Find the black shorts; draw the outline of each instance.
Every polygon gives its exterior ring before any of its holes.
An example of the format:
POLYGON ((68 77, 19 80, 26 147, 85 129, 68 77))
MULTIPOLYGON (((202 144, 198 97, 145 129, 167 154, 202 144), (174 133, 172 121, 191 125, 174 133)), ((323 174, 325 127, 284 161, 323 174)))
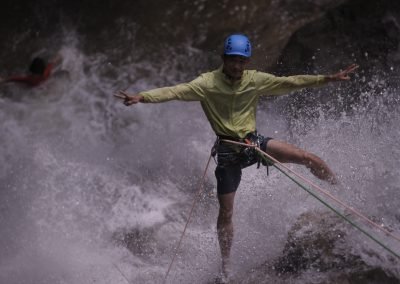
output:
MULTIPOLYGON (((217 140, 216 146, 217 158, 217 166, 215 171, 215 175, 217 179, 217 192, 219 195, 231 193, 236 191, 240 183, 241 179, 242 169, 255 164, 259 162, 260 158, 258 152, 253 148, 237 145, 230 144, 230 143, 217 140)), ((266 151, 268 141, 273 138, 268 137, 266 138, 260 135, 256 135, 257 140, 258 139, 261 150, 266 151)), ((263 160, 260 161, 264 166, 269 164, 263 160)), ((235 140, 233 139, 225 138, 228 140, 235 140)))

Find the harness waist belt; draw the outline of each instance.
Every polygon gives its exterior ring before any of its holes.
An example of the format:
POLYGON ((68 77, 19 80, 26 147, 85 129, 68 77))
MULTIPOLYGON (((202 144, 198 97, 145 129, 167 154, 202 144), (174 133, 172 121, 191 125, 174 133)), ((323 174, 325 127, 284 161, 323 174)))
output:
POLYGON ((229 140, 239 142, 243 142, 244 140, 244 138, 234 137, 221 135, 217 135, 218 139, 221 140, 229 140))

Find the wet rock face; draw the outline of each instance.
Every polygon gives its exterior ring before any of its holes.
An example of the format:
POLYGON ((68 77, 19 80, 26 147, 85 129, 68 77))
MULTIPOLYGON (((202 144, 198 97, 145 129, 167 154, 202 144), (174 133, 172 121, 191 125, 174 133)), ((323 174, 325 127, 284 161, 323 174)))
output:
POLYGON ((285 74, 301 72, 305 70, 321 70, 332 71, 354 62, 358 63, 366 73, 374 73, 385 70, 389 73, 397 71, 390 68, 397 68, 400 62, 400 2, 384 0, 379 2, 373 1, 352 0, 325 13, 323 17, 305 25, 295 32, 280 56, 279 64, 275 67, 275 71, 285 74))
MULTIPOLYGON (((372 96, 378 96, 382 93, 390 93, 397 92, 399 85, 398 75, 400 71, 400 2, 387 0, 377 1, 351 0, 326 12, 323 16, 303 26, 295 32, 281 52, 277 64, 268 68, 269 71, 277 75, 314 74, 329 74, 337 71, 353 63, 357 63, 360 67, 352 77, 350 83, 331 84, 321 91, 315 90, 311 93, 304 91, 288 98, 282 112, 290 119, 289 124, 295 125, 298 119, 307 119, 310 126, 320 117, 321 111, 328 117, 337 117, 344 113, 350 114, 355 110, 368 105, 372 96), (349 94, 338 97, 337 88, 341 88, 341 94, 349 94)), ((398 108, 399 103, 395 100, 389 100, 385 106, 389 110, 398 108)))
MULTIPOLYGON (((314 212, 310 211, 300 215, 288 233, 287 240, 281 255, 276 259, 268 260, 263 264, 250 270, 246 273, 242 273, 233 283, 250 284, 272 283, 327 284, 377 284, 386 283, 390 284, 400 283, 400 279, 381 267, 375 267, 365 262, 361 256, 353 253, 357 250, 352 249, 352 241, 348 235, 356 229, 332 212, 314 212)), ((380 264, 381 257, 373 251, 365 249, 361 253, 378 259, 380 264)), ((392 260, 395 267, 398 260, 392 260)))
MULTIPOLYGON (((127 1, 123 0, 103 1, 82 0, 78 2, 70 1, 50 1, 5 0, 0 15, 5 24, 0 27, 0 50, 12 50, 21 54, 34 51, 26 51, 27 46, 38 50, 41 44, 39 41, 54 34, 61 33, 65 27, 75 29, 87 48, 104 50, 116 48, 132 51, 132 42, 137 48, 141 45, 149 53, 155 53, 188 42, 195 47, 218 57, 222 51, 223 40, 229 33, 240 32, 248 34, 254 43, 254 65, 260 68, 271 65, 276 59, 292 34, 302 26, 320 17, 326 12, 347 0, 280 0, 254 1, 228 0, 221 1, 201 0, 196 1, 186 0, 180 1, 176 0, 168 1, 149 0, 127 1), (19 41, 18 47, 14 45, 14 41, 19 41)), ((62 42, 52 42, 58 45, 62 42)))
POLYGON ((300 216, 288 234, 287 242, 280 258, 275 261, 273 265, 276 272, 282 278, 287 278, 297 277, 307 271, 323 272, 324 278, 320 281, 315 283, 399 283, 400 279, 385 271, 381 268, 373 267, 364 262, 360 256, 353 254, 345 232, 350 230, 354 230, 341 219, 329 212, 322 213, 318 212, 308 212, 300 216))
MULTIPOLYGON (((78 2, 70 1, 50 1, 4 0, 0 15, 4 23, 0 28, 0 55, 5 58, 14 53, 28 55, 42 48, 44 39, 56 34, 61 34, 65 29, 75 29, 84 46, 92 52, 109 52, 116 49, 123 50, 123 56, 141 51, 152 56, 164 50, 172 50, 183 43, 187 43, 217 58, 221 54, 224 37, 233 32, 242 32, 249 35, 253 43, 253 54, 252 67, 259 69, 293 74, 298 71, 303 73, 307 70, 321 70, 321 66, 328 66, 329 70, 355 60, 364 65, 379 67, 387 61, 399 61, 400 2, 387 0, 378 1, 370 0, 283 0, 252 1, 228 0, 221 1, 201 0, 196 1, 182 0, 165 1, 149 0, 127 1, 123 0, 105 1, 82 0, 78 2), (275 66, 277 61, 282 62, 282 69, 275 66)), ((51 44, 57 48, 63 41, 53 39, 51 44)), ((15 65, 15 62, 5 60, 5 64, 15 65)))
POLYGON ((343 254, 345 243, 345 231, 350 228, 345 229, 344 226, 338 218, 329 214, 325 214, 321 215, 309 212, 300 216, 295 224, 289 232, 287 242, 283 251, 283 255, 275 264, 276 271, 280 273, 294 273, 309 269, 314 269, 318 271, 326 271, 330 269, 342 269, 351 264, 353 265, 359 261, 358 257, 351 255, 347 255, 343 254))
POLYGON ((253 45, 252 68, 264 69, 275 63, 282 50, 293 33, 301 27, 324 15, 327 11, 347 1, 345 0, 324 0, 316 1, 312 0, 304 1, 295 0, 285 1, 270 0, 266 1, 246 1, 236 0, 214 1, 206 0, 192 1, 187 0, 183 1, 171 1, 166 5, 159 2, 150 4, 155 1, 141 1, 141 11, 150 11, 150 7, 159 7, 154 12, 158 21, 154 21, 152 16, 136 15, 134 18, 139 20, 140 27, 138 31, 138 36, 143 38, 144 42, 151 42, 156 34, 158 39, 168 46, 184 42, 189 42, 195 47, 200 49, 209 54, 218 58, 222 51, 224 38, 231 33, 238 32, 247 34, 251 39, 253 45))
POLYGON ((154 253, 156 245, 156 241, 154 236, 155 232, 155 229, 141 229, 133 228, 128 231, 114 232, 112 239, 116 244, 127 248, 132 254, 140 256, 145 256, 154 253))

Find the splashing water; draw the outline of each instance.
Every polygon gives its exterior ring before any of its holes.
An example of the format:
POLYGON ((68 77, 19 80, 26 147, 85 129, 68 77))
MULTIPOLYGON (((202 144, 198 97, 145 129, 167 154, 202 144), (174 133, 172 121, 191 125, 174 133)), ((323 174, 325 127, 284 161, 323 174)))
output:
MULTIPOLYGON (((120 88, 133 92, 190 80, 202 69, 207 56, 187 44, 180 47, 181 53, 165 57, 161 54, 154 60, 132 58, 108 59, 107 53, 86 54, 73 34, 69 34, 61 51, 64 60, 60 69, 69 71, 69 77, 55 77, 36 89, 29 90, 13 85, 0 88, 1 121, 0 158, 1 203, 0 278, 1 283, 147 283, 161 282, 181 232, 203 168, 214 140, 214 136, 198 103, 173 102, 157 105, 138 105, 127 109, 111 95, 120 88)), ((259 132, 275 138, 286 140, 321 156, 337 173, 341 181, 340 187, 324 186, 351 205, 398 232, 400 216, 397 201, 400 197, 398 161, 400 154, 396 143, 400 135, 398 108, 392 107, 398 103, 396 89, 384 90, 379 94, 372 88, 363 94, 363 101, 354 105, 352 111, 336 116, 327 116, 319 103, 304 112, 318 111, 318 117, 301 116, 291 120, 279 113, 288 97, 271 101, 258 112, 259 132)), ((232 253, 235 273, 239 275, 281 254, 287 233, 300 213, 323 207, 274 170, 267 176, 265 170, 245 169, 237 198, 234 220, 236 228, 235 242, 232 253)), ((198 204, 171 275, 171 283, 208 283, 219 272, 219 253, 215 226, 218 207, 215 195, 215 182, 212 169, 207 175, 206 190, 198 204)), ((351 246, 364 260, 399 274, 392 262, 368 256, 363 249, 378 250, 374 244, 367 242, 356 232, 349 232, 351 246)), ((294 169, 309 177, 307 169, 292 165, 294 169)), ((393 243, 393 249, 400 251, 400 245, 393 243)))

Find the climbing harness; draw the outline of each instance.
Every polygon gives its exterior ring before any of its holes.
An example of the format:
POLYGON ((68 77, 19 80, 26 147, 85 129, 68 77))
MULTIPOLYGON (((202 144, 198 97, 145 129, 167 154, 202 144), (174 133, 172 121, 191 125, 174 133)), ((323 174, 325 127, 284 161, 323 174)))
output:
POLYGON ((261 149, 266 149, 266 144, 270 138, 266 138, 255 131, 247 134, 245 138, 235 138, 227 136, 218 136, 211 151, 212 156, 214 160, 219 167, 224 167, 235 164, 240 164, 240 168, 245 168, 252 165, 256 163, 257 165, 257 170, 261 164, 267 167, 267 176, 269 173, 269 167, 273 163, 265 161, 259 153, 254 149, 257 147, 261 149), (237 146, 224 142, 226 141, 234 141, 247 144, 245 146, 237 146), (214 158, 217 156, 217 160, 214 158))

